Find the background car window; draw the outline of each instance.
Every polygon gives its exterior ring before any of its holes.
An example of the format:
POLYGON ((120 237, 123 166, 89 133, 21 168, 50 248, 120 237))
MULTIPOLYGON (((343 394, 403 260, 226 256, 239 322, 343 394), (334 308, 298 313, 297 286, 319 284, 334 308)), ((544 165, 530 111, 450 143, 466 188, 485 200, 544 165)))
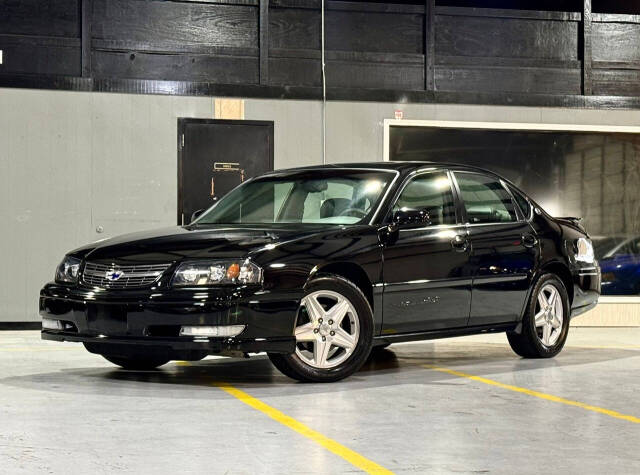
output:
POLYGON ((428 212, 432 225, 447 224, 456 224, 454 197, 451 190, 450 181, 446 173, 427 173, 418 176, 412 179, 403 190, 395 204, 392 212, 394 212, 400 209, 425 210, 428 212))
POLYGON ((472 224, 486 223, 512 222, 517 220, 514 204, 508 192, 497 179, 488 176, 472 173, 466 173, 456 172, 455 174, 465 206, 468 222, 472 224))

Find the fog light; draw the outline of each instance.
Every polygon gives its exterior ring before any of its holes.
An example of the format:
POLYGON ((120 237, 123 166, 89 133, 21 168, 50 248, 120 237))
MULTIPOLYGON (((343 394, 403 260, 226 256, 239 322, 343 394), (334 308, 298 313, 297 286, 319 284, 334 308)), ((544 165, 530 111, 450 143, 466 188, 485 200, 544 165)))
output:
POLYGON ((182 326, 180 330, 180 336, 217 337, 232 337, 241 333, 244 329, 246 325, 230 325, 228 326, 182 326))
POLYGON ((64 328, 63 324, 60 320, 48 319, 44 318, 42 321, 42 329, 49 330, 63 330, 64 328))

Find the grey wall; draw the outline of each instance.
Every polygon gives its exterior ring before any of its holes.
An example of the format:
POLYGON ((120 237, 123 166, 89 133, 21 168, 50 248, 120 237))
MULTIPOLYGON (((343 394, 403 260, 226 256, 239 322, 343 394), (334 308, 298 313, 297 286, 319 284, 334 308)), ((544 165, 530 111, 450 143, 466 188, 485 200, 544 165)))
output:
POLYGON ((38 91, 0 89, 0 223, 0 257, 3 267, 0 277, 0 321, 37 321, 38 292, 41 285, 52 278, 55 267, 65 252, 84 243, 124 232, 165 225, 175 219, 176 200, 176 156, 177 117, 213 117, 211 98, 195 98, 38 91), (104 226, 104 234, 96 234, 95 227, 104 226))
MULTIPOLYGON (((38 292, 43 283, 52 278, 55 267, 66 251, 97 239, 136 230, 174 224, 177 192, 177 171, 176 130, 178 117, 213 118, 213 98, 198 98, 5 89, 0 89, 0 261, 4 264, 0 277, 0 321, 36 321, 38 292), (104 234, 95 233, 96 226, 104 226, 104 234)), ((327 162, 382 160, 383 120, 394 116, 394 110, 403 109, 406 119, 421 119, 629 125, 640 125, 640 111, 606 111, 541 108, 334 102, 327 105, 327 162)), ((245 101, 245 119, 275 120, 275 167, 280 168, 322 163, 321 126, 322 122, 321 103, 308 101, 255 100, 245 101)))

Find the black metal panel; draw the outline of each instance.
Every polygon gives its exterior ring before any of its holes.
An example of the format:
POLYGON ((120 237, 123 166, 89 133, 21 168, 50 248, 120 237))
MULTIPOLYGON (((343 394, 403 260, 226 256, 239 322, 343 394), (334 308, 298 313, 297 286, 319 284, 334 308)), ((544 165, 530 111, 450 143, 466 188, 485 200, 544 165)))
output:
MULTIPOLYGON (((253 98, 290 99, 321 99, 322 91, 320 87, 266 86, 235 84, 217 84, 206 82, 147 80, 125 79, 95 79, 66 76, 0 75, 0 87, 85 91, 194 96, 229 96, 253 98)), ((628 97, 620 95, 596 95, 592 96, 513 93, 452 92, 444 91, 412 91, 392 89, 330 88, 326 91, 328 100, 345 101, 366 101, 408 103, 450 103, 512 105, 552 107, 613 109, 640 109, 640 97, 628 97)))
POLYGON ((78 0, 58 0, 50 2, 44 2, 40 0, 0 0, 0 34, 16 34, 46 36, 69 37, 77 38, 80 34, 80 29, 78 0))
POLYGON ((0 66, 0 74, 45 74, 75 76, 81 76, 81 55, 80 40, 73 38, 38 37, 15 35, 0 35, 0 47, 3 51, 3 62, 0 66))
POLYGON ((640 96, 640 16, 634 15, 615 15, 593 14, 592 33, 592 53, 593 57, 592 72, 593 94, 640 96))
MULTIPOLYGON (((583 12, 519 10, 507 6, 501 9, 436 6, 433 0, 398 2, 361 2, 328 0, 326 4, 326 55, 328 96, 333 99, 390 101, 495 103, 500 104, 554 105, 626 107, 635 102, 622 96, 640 96, 640 15, 594 13, 583 22, 583 12), (586 99, 580 95, 590 93, 608 96, 586 99), (592 61, 588 61, 589 43, 591 38, 592 61)), ((320 0, 62 0, 51 4, 30 0, 0 0, 0 48, 4 53, 4 64, 0 65, 0 84, 15 87, 36 87, 167 94, 192 94, 319 99, 321 82, 320 61, 320 0)))
POLYGON ((612 69, 593 69, 593 94, 602 95, 607 95, 640 96, 640 68, 634 70, 612 69))
POLYGON ((424 52, 425 56, 424 63, 425 70, 424 74, 425 84, 425 90, 430 91, 435 90, 435 35, 435 0, 425 0, 424 39, 424 52))
POLYGON ((574 21, 557 21, 537 19, 515 19, 490 17, 450 15, 436 14, 436 54, 452 56, 494 57, 499 58, 509 57, 557 59, 574 60, 578 58, 578 23, 574 21))
POLYGON ((592 44, 594 61, 615 61, 619 62, 640 61, 640 20, 638 23, 604 22, 593 22, 592 44))
POLYGON ((489 66, 479 67, 458 66, 450 65, 446 66, 437 65, 435 69, 435 76, 436 88, 440 91, 464 91, 471 92, 480 90, 484 92, 512 92, 534 94, 552 94, 567 95, 580 94, 581 86, 581 76, 580 69, 558 68, 489 66))
POLYGON ((321 87, 321 64, 319 59, 298 58, 276 57, 269 57, 270 84, 274 86, 282 86, 294 84, 299 86, 316 87, 321 87))
POLYGON ((225 4, 220 5, 203 3, 123 0, 95 0, 92 31, 95 39, 117 40, 126 45, 127 42, 148 44, 153 50, 170 51, 184 51, 190 47, 228 46, 258 48, 258 8, 254 6, 225 4))
POLYGON ((388 89, 411 90, 424 90, 424 67, 422 59, 420 62, 401 63, 387 62, 368 62, 326 61, 326 71, 327 83, 335 87, 340 87, 368 89, 388 89))
POLYGON ((92 57, 93 75, 97 78, 123 78, 198 81, 211 81, 226 84, 256 84, 259 80, 259 69, 258 58, 254 57, 230 56, 216 56, 184 54, 177 55, 140 52, 120 52, 94 51, 92 57))
MULTIPOLYGON (((297 8, 274 8, 270 8, 269 19, 269 45, 270 49, 278 48, 281 49, 301 49, 320 50, 320 11, 297 8)), ((277 3, 272 1, 271 4, 277 3)))
POLYGON ((591 95, 593 91, 592 76, 592 62, 593 58, 592 49, 592 11, 591 0, 584 0, 583 5, 582 38, 583 65, 582 72, 582 93, 586 95, 591 95))
POLYGON ((260 60, 259 64, 260 84, 266 85, 269 81, 269 74, 268 70, 269 62, 268 56, 269 44, 269 0, 260 0, 259 23, 259 52, 260 60))
POLYGON ((326 50, 408 53, 424 53, 423 41, 424 15, 415 14, 378 13, 343 11, 327 11, 325 20, 326 28, 326 50))
POLYGON ((82 56, 81 60, 82 70, 82 77, 88 77, 91 75, 91 38, 92 34, 91 29, 92 25, 93 5, 93 0, 81 0, 81 52, 82 56))

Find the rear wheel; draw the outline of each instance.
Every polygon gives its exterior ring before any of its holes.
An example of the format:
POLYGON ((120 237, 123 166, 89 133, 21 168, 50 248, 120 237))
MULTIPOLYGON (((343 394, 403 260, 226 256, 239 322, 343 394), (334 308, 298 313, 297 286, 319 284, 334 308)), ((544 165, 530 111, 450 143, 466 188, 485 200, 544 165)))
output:
POLYGON ((368 302, 362 293, 353 283, 339 276, 329 275, 315 278, 308 286, 299 308, 295 330, 296 342, 296 351, 291 355, 269 354, 272 363, 284 374, 294 379, 310 382, 330 382, 342 379, 356 372, 366 360, 371 350, 373 334, 373 315, 368 302))
POLYGON ((568 333, 570 313, 570 309, 567 291, 562 281, 555 274, 543 274, 534 286, 522 323, 522 333, 508 332, 507 337, 512 349, 519 355, 526 358, 546 358, 553 357, 561 351, 565 343, 568 333))

